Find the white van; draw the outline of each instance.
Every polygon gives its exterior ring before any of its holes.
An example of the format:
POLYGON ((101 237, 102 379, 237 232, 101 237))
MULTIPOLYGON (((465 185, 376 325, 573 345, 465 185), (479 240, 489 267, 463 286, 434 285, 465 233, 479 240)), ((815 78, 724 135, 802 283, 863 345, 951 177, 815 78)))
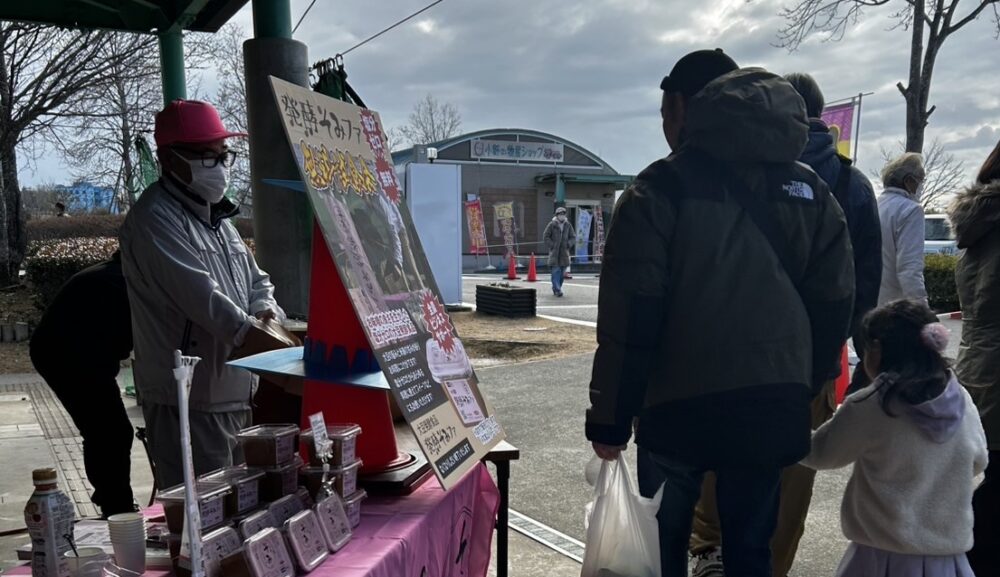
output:
POLYGON ((929 214, 925 216, 925 246, 924 250, 925 254, 957 254, 957 243, 946 215, 942 214, 929 214))

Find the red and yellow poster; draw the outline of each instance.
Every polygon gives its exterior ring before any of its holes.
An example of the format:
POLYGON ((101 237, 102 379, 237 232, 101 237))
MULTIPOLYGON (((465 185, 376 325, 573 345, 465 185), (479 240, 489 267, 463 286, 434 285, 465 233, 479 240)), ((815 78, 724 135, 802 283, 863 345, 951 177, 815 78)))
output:
POLYGON ((834 137, 837 147, 839 153, 846 157, 851 157, 852 140, 855 110, 855 102, 853 99, 849 102, 827 107, 822 114, 822 120, 826 123, 834 137))
POLYGON ((272 77, 272 85, 286 132, 325 241, 360 322, 394 396, 441 484, 449 489, 505 436, 487 400, 480 393, 476 374, 445 309, 431 269, 417 234, 390 159, 386 137, 378 114, 272 77))
POLYGON ((487 240, 481 201, 478 199, 465 202, 467 224, 470 241, 470 253, 476 255, 488 255, 487 240))

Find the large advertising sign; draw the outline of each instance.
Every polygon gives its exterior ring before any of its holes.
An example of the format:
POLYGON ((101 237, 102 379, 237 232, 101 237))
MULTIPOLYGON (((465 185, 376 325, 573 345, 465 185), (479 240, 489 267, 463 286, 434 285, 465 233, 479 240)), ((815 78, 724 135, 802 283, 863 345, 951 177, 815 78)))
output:
POLYGON ((451 323, 405 203, 390 157, 387 141, 378 114, 272 77, 272 85, 285 129, 323 235, 352 303, 394 396, 443 487, 450 488, 505 436, 503 431, 478 387, 478 380, 459 337, 451 323))
POLYGON ((560 163, 564 161, 564 145, 560 143, 546 143, 520 142, 497 140, 477 139, 470 142, 470 155, 472 159, 485 160, 520 161, 551 163, 560 163))

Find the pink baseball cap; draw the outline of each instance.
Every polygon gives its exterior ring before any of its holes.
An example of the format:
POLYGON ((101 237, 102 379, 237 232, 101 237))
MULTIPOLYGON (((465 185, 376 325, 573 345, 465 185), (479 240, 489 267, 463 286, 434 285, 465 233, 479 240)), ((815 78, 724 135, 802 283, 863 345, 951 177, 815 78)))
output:
POLYGON ((173 101, 157 114, 155 120, 154 138, 157 147, 167 147, 179 144, 201 144, 231 137, 247 137, 246 133, 227 131, 216 109, 210 104, 202 101, 177 99, 173 101))

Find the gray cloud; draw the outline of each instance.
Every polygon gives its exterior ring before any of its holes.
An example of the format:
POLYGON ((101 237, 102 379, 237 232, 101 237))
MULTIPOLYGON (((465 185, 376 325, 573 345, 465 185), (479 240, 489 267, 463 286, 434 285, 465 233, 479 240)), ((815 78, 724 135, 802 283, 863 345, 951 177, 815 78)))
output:
MULTIPOLYGON (((634 174, 667 150, 660 131, 658 82, 680 56, 693 49, 722 47, 742 65, 761 65, 776 72, 809 71, 820 81, 828 100, 874 91, 864 102, 859 163, 866 173, 881 163, 880 147, 891 148, 904 134, 905 107, 895 84, 907 78, 909 33, 891 29, 890 9, 873 9, 837 43, 812 38, 793 54, 774 46, 782 19, 777 15, 783 0, 579 0, 572 2, 509 0, 448 0, 412 21, 345 57, 352 83, 389 126, 403 124, 414 103, 427 93, 458 106, 465 131, 497 127, 521 127, 548 131, 598 152, 621 172, 634 174)), ((947 41, 938 61, 931 98, 938 106, 928 129, 929 138, 938 137, 971 166, 980 163, 1000 135, 1000 80, 994 72, 995 55, 1000 48, 991 31, 991 18, 983 18, 947 41)), ((310 62, 335 55, 388 24, 426 4, 426 0, 342 0, 336 3, 319 0, 296 36, 309 45, 310 62)), ((293 0, 293 15, 296 20, 309 0, 293 0)), ((248 30, 252 29, 249 8, 236 17, 248 30)))

